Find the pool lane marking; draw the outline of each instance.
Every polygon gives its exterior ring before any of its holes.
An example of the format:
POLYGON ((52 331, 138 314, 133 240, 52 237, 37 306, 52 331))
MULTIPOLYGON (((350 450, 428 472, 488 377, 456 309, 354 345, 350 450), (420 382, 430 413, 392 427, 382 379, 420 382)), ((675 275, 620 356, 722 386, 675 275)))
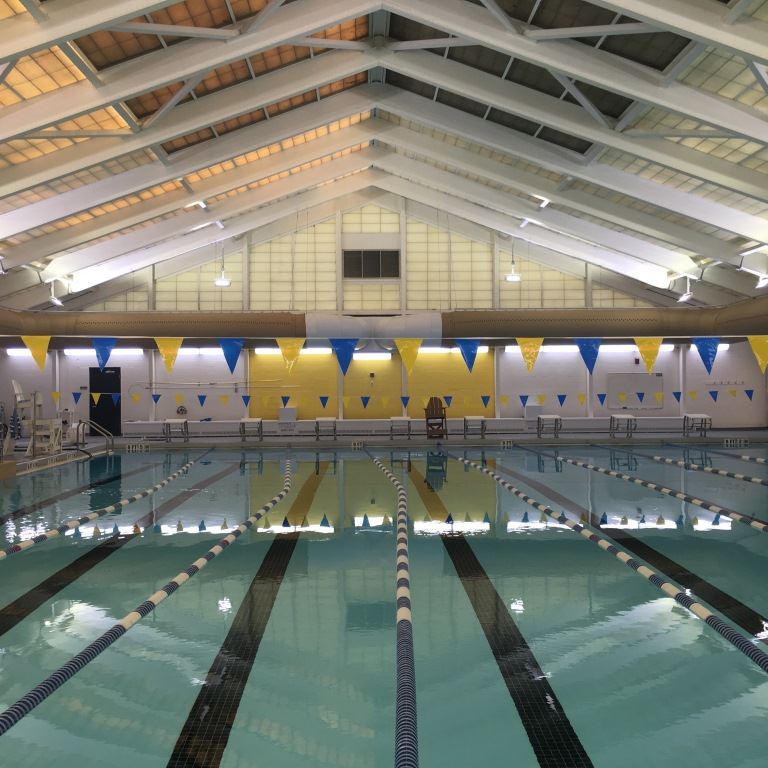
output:
POLYGON ((292 483, 292 470, 290 460, 285 465, 283 489, 255 513, 184 570, 95 640, 84 649, 0 714, 0 737, 121 637, 137 623, 152 612, 157 606, 198 573, 211 561, 279 503, 290 491, 292 483))
POLYGON ((595 533, 592 529, 569 520, 563 512, 559 514, 509 483, 497 474, 474 462, 457 456, 451 456, 456 460, 492 477, 497 483, 529 505, 583 536, 614 556, 706 623, 725 639, 749 658, 768 674, 768 654, 717 616, 704 605, 694 600, 673 583, 660 574, 631 557, 628 553, 616 546, 608 539, 595 533))
MULTIPOLYGON (((115 553, 140 534, 131 533, 114 535, 90 549, 74 561, 53 574, 0 610, 0 637, 17 625, 42 605, 104 560, 115 553)), ((142 528, 154 523, 174 510, 189 499, 239 469, 239 464, 235 464, 198 483, 196 488, 183 491, 140 519, 137 524, 142 528)))
MULTIPOLYGON (((708 452, 727 457, 734 460, 741 460, 746 462, 755 463, 762 465, 768 464, 768 459, 746 455, 738 455, 710 448, 708 444, 701 446, 697 446, 708 452)), ((672 443, 663 443, 666 445, 677 448, 689 448, 692 446, 683 445, 672 443)))
POLYGON ((603 445, 596 445, 596 447, 609 450, 614 450, 634 456, 651 460, 658 463, 676 466, 693 471, 699 471, 711 474, 730 478, 758 485, 768 486, 768 480, 757 477, 722 469, 676 459, 655 455, 640 453, 626 449, 603 445))
MULTIPOLYGON (((441 540, 454 566, 486 638, 541 768, 591 768, 593 764, 573 728, 548 679, 481 564, 463 535, 441 535, 441 540)), ((448 511, 438 493, 429 489, 423 475, 412 467, 411 472, 417 479, 414 485, 433 519, 446 519, 448 511)))
POLYGON ((751 527, 761 532, 768 533, 768 522, 750 516, 744 515, 736 511, 690 495, 676 489, 672 489, 660 484, 655 483, 621 472, 557 454, 551 454, 526 447, 520 443, 515 446, 539 455, 625 481, 635 485, 642 486, 661 494, 673 497, 717 514, 721 514, 751 527))
MULTIPOLYGON (((300 532, 295 531, 284 535, 276 536, 241 603, 227 635, 211 665, 205 680, 182 728, 167 766, 171 768, 214 768, 220 764, 229 739, 239 706, 285 574, 299 538, 300 532)), ((287 514, 288 519, 302 519, 307 515, 328 468, 329 462, 321 462, 317 473, 309 476, 298 493, 287 514)))
POLYGON ((152 495, 188 471, 191 467, 214 449, 209 449, 196 458, 188 462, 175 472, 159 483, 139 493, 102 508, 93 511, 79 518, 73 518, 63 521, 57 528, 51 529, 30 539, 20 542, 0 551, 0 560, 4 559, 11 555, 28 549, 35 545, 49 540, 94 520, 122 509, 131 504, 152 495))
MULTIPOLYGON (((690 590, 753 637, 764 631, 764 619, 760 614, 682 565, 664 555, 647 543, 626 530, 614 528, 593 523, 593 527, 599 530, 672 579, 690 590)), ((573 514, 588 520, 594 519, 593 515, 583 506, 563 495, 550 486, 506 467, 497 467, 497 471, 509 476, 527 485, 545 495, 573 514)), ((768 643, 768 638, 762 642, 768 643)))
POLYGON ((124 473, 114 475, 98 480, 86 485, 78 486, 68 491, 62 493, 20 508, 12 512, 7 513, 0 518, 0 525, 4 524, 9 521, 18 519, 24 515, 33 513, 39 511, 44 508, 81 493, 85 491, 106 485, 117 480, 131 476, 161 465, 160 462, 144 464, 140 467, 124 473))
POLYGON ((384 473, 397 492, 396 541, 396 705, 395 728, 395 768, 417 768, 419 762, 415 669, 409 569, 407 493, 401 482, 383 463, 380 458, 368 453, 375 466, 384 473))

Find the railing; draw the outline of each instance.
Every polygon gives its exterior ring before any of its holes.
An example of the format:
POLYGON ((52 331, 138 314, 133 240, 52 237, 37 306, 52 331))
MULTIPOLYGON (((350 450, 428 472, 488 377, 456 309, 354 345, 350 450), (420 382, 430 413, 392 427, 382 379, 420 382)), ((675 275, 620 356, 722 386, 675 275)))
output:
POLYGON ((76 440, 75 445, 78 447, 85 446, 86 442, 85 437, 85 430, 88 426, 101 436, 105 438, 105 448, 107 455, 114 453, 114 435, 93 421, 87 419, 79 421, 76 430, 76 440))

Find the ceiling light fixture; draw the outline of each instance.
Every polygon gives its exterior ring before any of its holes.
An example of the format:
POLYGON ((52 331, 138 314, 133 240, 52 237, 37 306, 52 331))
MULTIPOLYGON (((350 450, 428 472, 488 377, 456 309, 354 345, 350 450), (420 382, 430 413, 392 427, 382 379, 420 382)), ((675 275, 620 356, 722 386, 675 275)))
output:
POLYGON ((689 301, 693 296, 691 289, 691 284, 690 277, 686 276, 686 290, 680 295, 678 299, 678 303, 683 303, 689 301))
POLYGON ((514 248, 514 240, 512 246, 510 266, 510 270, 505 276, 505 281, 511 283, 517 283, 521 282, 521 275, 517 272, 515 259, 514 248))
POLYGON ((62 300, 56 297, 54 289, 54 283, 55 282, 51 281, 50 286, 50 297, 49 299, 52 304, 56 306, 63 306, 62 300))
POLYGON ((758 276, 757 284, 756 285, 756 289, 760 289, 765 288, 768 284, 768 275, 763 274, 758 276))
POLYGON ((225 288, 230 287, 231 283, 230 279, 226 277, 224 267, 222 266, 221 272, 220 276, 215 279, 214 283, 216 287, 225 288))

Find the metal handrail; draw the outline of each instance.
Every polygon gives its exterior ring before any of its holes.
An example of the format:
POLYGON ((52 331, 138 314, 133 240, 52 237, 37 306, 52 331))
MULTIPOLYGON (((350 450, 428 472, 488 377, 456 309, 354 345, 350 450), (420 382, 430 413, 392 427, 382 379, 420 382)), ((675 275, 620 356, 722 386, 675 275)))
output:
POLYGON ((105 450, 108 455, 114 452, 114 435, 93 421, 87 419, 78 421, 76 433, 76 446, 86 445, 85 436, 85 429, 87 425, 96 432, 105 438, 105 450))

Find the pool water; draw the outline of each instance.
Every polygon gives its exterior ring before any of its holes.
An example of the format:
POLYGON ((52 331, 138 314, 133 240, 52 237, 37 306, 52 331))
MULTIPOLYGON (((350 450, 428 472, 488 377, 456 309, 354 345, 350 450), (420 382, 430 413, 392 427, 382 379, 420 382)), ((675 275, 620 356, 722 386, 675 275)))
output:
MULTIPOLYGON (((196 766, 295 768, 330 766, 373 768, 393 765, 396 679, 395 590, 395 488, 364 452, 192 450, 102 457, 23 477, 0 494, 5 547, 149 488, 194 459, 188 471, 155 493, 69 533, 0 560, 0 708, 6 709, 185 568, 281 490, 286 461, 293 467, 293 490, 279 505, 186 584, 0 738, 0 765, 69 768, 196 766)), ((583 517, 637 547, 707 590, 724 595, 728 623, 768 651, 753 623, 768 616, 766 534, 698 507, 635 484, 554 460, 550 448, 503 450, 371 450, 406 484, 411 531, 409 547, 420 765, 435 768, 467 766, 655 766, 753 768, 765 766, 768 675, 694 615, 611 555, 535 509, 455 457, 471 458, 574 522, 583 517), (541 752, 540 717, 554 717, 557 735, 541 752)), ((631 454, 600 446, 562 446, 558 454, 627 473, 764 520, 768 518, 768 487, 658 463, 644 455, 684 458, 683 447, 641 445, 631 454)), ((767 456, 763 447, 712 453, 698 447, 686 450, 686 460, 768 479, 768 467, 740 461, 737 455, 767 456)))

